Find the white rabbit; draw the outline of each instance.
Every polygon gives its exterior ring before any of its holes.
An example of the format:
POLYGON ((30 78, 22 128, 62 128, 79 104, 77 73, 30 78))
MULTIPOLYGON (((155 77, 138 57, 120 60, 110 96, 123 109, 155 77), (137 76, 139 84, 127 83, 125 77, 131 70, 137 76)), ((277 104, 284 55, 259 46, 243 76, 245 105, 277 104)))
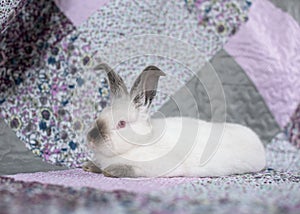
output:
POLYGON ((83 167, 84 171, 101 172, 106 176, 117 177, 151 177, 156 176, 163 177, 186 176, 192 177, 219 176, 261 171, 265 166, 266 160, 264 147, 259 138, 252 130, 241 125, 229 123, 212 123, 192 118, 176 117, 157 119, 150 118, 148 110, 156 93, 159 76, 166 76, 161 70, 154 66, 149 66, 138 76, 129 94, 121 77, 114 72, 108 65, 102 63, 95 68, 102 69, 107 72, 112 98, 112 104, 101 112, 95 123, 87 134, 88 146, 94 154, 91 162, 87 162, 83 167))

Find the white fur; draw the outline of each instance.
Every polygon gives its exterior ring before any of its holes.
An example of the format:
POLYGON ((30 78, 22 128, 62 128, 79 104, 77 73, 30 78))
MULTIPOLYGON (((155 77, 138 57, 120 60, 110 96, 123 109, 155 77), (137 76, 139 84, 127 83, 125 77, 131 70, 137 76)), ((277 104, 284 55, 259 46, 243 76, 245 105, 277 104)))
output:
POLYGON ((161 176, 171 177, 172 176, 218 176, 260 171, 266 166, 266 160, 264 147, 256 134, 248 128, 237 124, 225 123, 212 123, 190 118, 179 118, 181 117, 158 119, 151 119, 148 114, 147 111, 156 93, 159 76, 166 76, 160 69, 154 66, 149 66, 145 68, 133 84, 129 94, 121 77, 114 72, 107 64, 102 63, 94 69, 102 69, 108 74, 113 101, 111 106, 103 110, 97 120, 99 134, 106 136, 102 138, 97 135, 95 124, 88 136, 94 155, 94 163, 102 169, 111 166, 125 175, 122 170, 130 169, 130 167, 119 167, 123 164, 131 166, 135 173, 129 176, 140 176, 144 177, 161 176), (123 128, 117 129, 120 120, 126 121, 128 125, 123 128))
POLYGON ((94 162, 103 168, 115 163, 132 165, 135 170, 136 176, 146 177, 159 176, 163 177, 182 176, 195 176, 199 177, 208 176, 219 176, 244 173, 249 172, 256 172, 262 170, 266 164, 266 160, 264 147, 259 138, 252 130, 244 126, 230 123, 218 124, 190 118, 182 118, 178 117, 159 119, 150 119, 146 113, 136 108, 125 99, 125 100, 115 102, 111 107, 102 112, 99 118, 106 121, 110 128, 109 134, 110 138, 104 144, 98 145, 94 151, 94 162), (216 141, 210 142, 218 145, 213 152, 211 157, 204 165, 200 161, 212 130, 216 127, 219 128, 224 124, 224 128, 220 134, 219 145, 216 141), (127 123, 126 128, 115 130, 115 124, 121 119, 126 119, 127 123), (169 153, 173 148, 178 148, 175 152, 169 153), (163 162, 160 158, 165 158, 163 162))

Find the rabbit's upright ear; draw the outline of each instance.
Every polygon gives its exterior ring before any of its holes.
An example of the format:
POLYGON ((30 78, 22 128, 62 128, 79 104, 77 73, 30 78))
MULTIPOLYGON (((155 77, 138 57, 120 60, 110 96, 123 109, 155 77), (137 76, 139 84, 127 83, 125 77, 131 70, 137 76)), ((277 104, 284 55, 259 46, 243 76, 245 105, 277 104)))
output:
POLYGON ((147 66, 137 78, 134 83, 131 89, 130 94, 131 99, 133 99, 134 104, 138 107, 145 106, 143 107, 149 108, 152 102, 152 101, 156 94, 158 82, 160 76, 165 76, 165 73, 163 72, 158 68, 154 66, 147 66))
POLYGON ((123 97, 128 95, 127 89, 125 84, 123 80, 111 67, 104 63, 101 63, 94 67, 94 70, 104 70, 107 74, 109 82, 110 90, 113 99, 114 98, 118 98, 123 97))

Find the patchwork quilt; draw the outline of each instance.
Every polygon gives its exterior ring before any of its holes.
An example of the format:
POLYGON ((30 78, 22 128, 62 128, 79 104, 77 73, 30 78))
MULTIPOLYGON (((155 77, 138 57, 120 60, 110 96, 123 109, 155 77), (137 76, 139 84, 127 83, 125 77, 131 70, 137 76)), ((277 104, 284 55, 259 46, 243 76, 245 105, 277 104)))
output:
MULTIPOLYGON (((137 74, 147 65, 154 64, 166 72, 167 76, 160 84, 160 92, 154 102, 152 112, 156 112, 160 108, 172 97, 173 93, 184 87, 187 82, 193 78, 205 64, 211 58, 221 49, 230 36, 234 34, 242 23, 247 20, 247 12, 251 4, 249 1, 201 2, 167 1, 148 1, 140 2, 128 0, 123 1, 113 0, 103 5, 90 17, 83 24, 76 28, 59 11, 53 2, 40 1, 29 4, 24 10, 32 20, 20 13, 18 17, 18 29, 25 31, 30 29, 37 28, 42 31, 30 34, 22 40, 11 40, 24 33, 8 29, 2 36, 2 46, 7 59, 2 69, 2 78, 0 99, 1 105, 1 116, 5 121, 15 132, 28 149, 48 162, 71 167, 79 166, 87 157, 83 147, 86 129, 109 102, 109 95, 108 84, 103 72, 97 73, 92 70, 96 57, 110 64, 123 78, 130 86, 137 74), (38 12, 37 7, 44 8, 38 12), (46 24, 50 27, 42 27, 46 24)), ((204 86, 211 87, 219 82, 217 77, 211 82, 203 78, 204 86)), ((204 93, 218 100, 218 94, 212 96, 210 91, 204 93)), ((219 117, 211 115, 208 119, 219 117)), ((219 110, 212 108, 212 113, 219 110)), ((222 120, 226 112, 223 111, 222 120)), ((215 73, 213 69, 209 73, 215 73)), ((206 76, 211 77, 208 72, 206 76)), ((215 104, 217 108, 221 105, 215 104)))

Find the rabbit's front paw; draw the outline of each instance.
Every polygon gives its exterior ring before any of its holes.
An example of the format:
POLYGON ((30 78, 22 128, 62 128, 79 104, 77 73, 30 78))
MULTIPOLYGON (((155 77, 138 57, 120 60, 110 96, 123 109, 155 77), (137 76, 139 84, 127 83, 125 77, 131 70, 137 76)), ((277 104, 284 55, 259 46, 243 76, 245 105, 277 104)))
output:
POLYGON ((85 163, 84 163, 82 167, 84 171, 96 173, 102 173, 102 170, 96 166, 93 162, 89 161, 85 163))
POLYGON ((136 177, 135 172, 133 167, 129 165, 116 164, 112 164, 104 169, 103 172, 104 176, 109 177, 136 177))

